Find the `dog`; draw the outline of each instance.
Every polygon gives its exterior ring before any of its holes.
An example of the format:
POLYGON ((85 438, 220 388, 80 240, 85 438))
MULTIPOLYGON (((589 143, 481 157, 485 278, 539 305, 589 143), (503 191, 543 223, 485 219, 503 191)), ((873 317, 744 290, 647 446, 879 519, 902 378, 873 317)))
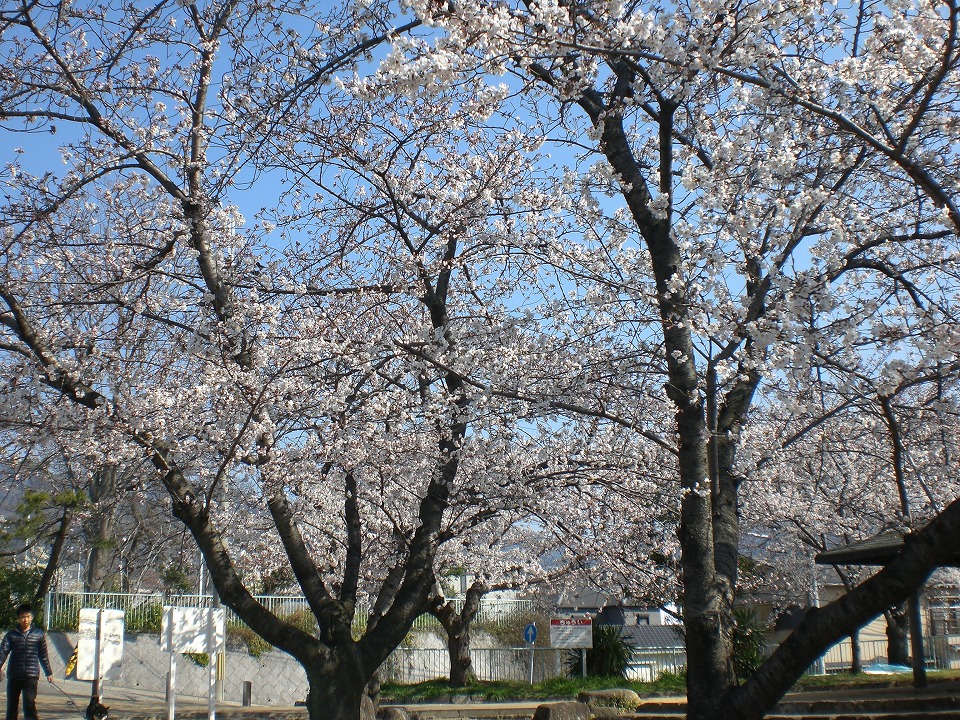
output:
POLYGON ((85 712, 85 720, 108 720, 109 714, 109 707, 104 705, 97 696, 92 696, 85 712))

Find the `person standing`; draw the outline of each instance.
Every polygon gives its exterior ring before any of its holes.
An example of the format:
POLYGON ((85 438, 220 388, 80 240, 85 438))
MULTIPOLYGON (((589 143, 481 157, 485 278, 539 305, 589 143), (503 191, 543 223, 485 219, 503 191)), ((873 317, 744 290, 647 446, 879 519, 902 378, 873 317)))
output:
POLYGON ((37 720, 36 699, 41 666, 46 675, 48 682, 53 683, 53 675, 50 664, 44 631, 32 626, 33 616, 33 608, 28 604, 22 604, 17 609, 17 626, 8 632, 0 643, 0 681, 3 675, 2 667, 9 655, 7 693, 7 705, 6 720, 17 720, 21 694, 23 698, 24 716, 25 720, 37 720))

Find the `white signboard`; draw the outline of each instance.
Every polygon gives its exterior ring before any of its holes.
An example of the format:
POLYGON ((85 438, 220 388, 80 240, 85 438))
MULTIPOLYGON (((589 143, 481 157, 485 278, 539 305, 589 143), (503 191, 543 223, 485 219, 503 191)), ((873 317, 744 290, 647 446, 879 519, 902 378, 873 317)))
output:
POLYGON ((592 619, 588 617, 574 618, 550 618, 550 645, 554 648, 592 648, 592 619))
POLYGON ((120 678, 124 632, 124 612, 120 610, 84 608, 80 610, 77 670, 77 679, 82 680, 114 680, 120 678))
POLYGON ((216 653, 223 649, 225 642, 225 610, 221 608, 170 607, 166 605, 163 609, 162 625, 160 642, 162 651, 181 653, 216 653))

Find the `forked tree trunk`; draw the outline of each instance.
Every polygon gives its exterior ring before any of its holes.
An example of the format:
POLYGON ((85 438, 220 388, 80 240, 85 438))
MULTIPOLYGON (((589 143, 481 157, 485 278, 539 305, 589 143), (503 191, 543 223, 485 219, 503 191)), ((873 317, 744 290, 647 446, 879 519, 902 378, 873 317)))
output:
MULTIPOLYGON (((678 466, 682 491, 679 535, 683 576, 683 600, 688 662, 687 683, 689 720, 716 720, 719 704, 735 683, 732 652, 734 578, 727 577, 723 567, 729 558, 715 556, 714 500, 708 456, 708 431, 704 403, 699 388, 699 379, 694 360, 696 356, 687 319, 687 306, 682 292, 674 291, 682 265, 681 252, 671 232, 670 217, 655 217, 650 208, 651 196, 619 115, 607 115, 595 96, 584 96, 581 104, 596 124, 602 126, 601 145, 606 159, 630 189, 623 194, 648 247, 656 285, 668 365, 667 393, 674 406, 678 446, 678 466)), ((665 100, 661 104, 661 177, 672 174, 672 121, 675 105, 665 100)), ((660 191, 669 193, 669 179, 660 191)))
POLYGON ((467 590, 461 612, 457 613, 454 603, 437 594, 429 601, 429 611, 442 625, 447 635, 447 644, 450 667, 449 685, 456 688, 466 686, 472 671, 472 660, 470 644, 470 632, 472 623, 478 612, 481 599, 489 589, 481 581, 476 581, 467 590))

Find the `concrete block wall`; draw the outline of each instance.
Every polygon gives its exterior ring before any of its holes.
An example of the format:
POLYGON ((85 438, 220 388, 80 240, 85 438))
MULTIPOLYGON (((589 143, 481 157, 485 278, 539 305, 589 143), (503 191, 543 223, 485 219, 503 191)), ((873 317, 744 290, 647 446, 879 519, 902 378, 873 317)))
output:
MULTIPOLYGON (((243 652, 227 651, 222 682, 223 701, 241 703, 244 680, 252 683, 252 704, 267 706, 293 706, 296 702, 305 700, 308 688, 306 675, 300 664, 284 653, 274 650, 255 657, 243 652)), ((154 692, 163 695, 166 690, 166 679, 169 668, 169 655, 160 651, 159 636, 141 634, 126 636, 124 644, 121 676, 113 683, 120 687, 154 692)), ((210 671, 182 654, 177 661, 177 695, 183 697, 206 698, 210 671)), ((50 633, 47 638, 55 677, 63 678, 66 664, 77 642, 77 633, 50 633)), ((104 694, 109 697, 109 685, 104 694)))

